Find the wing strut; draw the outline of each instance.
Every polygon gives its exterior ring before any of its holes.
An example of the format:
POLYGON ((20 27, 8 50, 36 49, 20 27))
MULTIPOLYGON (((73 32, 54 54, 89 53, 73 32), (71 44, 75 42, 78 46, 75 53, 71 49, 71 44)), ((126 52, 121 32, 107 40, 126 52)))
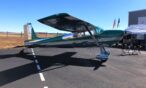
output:
POLYGON ((100 50, 100 54, 95 57, 102 62, 106 62, 108 59, 108 57, 110 53, 107 51, 106 51, 105 47, 101 44, 99 42, 98 38, 95 37, 91 32, 86 25, 84 25, 86 29, 89 33, 92 38, 96 44, 98 47, 99 45, 100 50))

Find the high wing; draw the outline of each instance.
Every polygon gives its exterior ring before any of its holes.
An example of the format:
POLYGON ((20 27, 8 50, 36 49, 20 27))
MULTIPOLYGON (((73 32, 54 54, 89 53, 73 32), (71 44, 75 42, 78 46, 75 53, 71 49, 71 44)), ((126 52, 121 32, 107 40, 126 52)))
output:
POLYGON ((57 14, 46 17, 38 20, 40 22, 47 25, 60 30, 72 32, 83 32, 88 30, 86 28, 85 25, 87 26, 89 30, 95 29, 97 27, 85 21, 81 20, 66 13, 59 13, 61 14, 57 14))

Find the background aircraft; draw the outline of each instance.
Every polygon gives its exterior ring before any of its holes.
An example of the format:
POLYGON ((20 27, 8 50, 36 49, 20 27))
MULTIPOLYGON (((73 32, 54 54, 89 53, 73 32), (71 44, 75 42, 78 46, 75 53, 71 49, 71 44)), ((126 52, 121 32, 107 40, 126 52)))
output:
POLYGON ((52 28, 57 28, 58 30, 62 30, 67 31, 72 33, 68 34, 67 34, 51 38, 38 38, 31 24, 29 23, 28 23, 26 28, 31 28, 31 32, 30 34, 25 30, 24 32, 27 37, 30 36, 29 40, 26 40, 24 43, 26 47, 31 47, 43 45, 71 45, 81 45, 79 46, 94 44, 100 47, 100 55, 97 55, 97 59, 101 60, 102 62, 106 61, 109 55, 109 52, 106 51, 103 45, 104 44, 112 45, 112 44, 117 42, 121 40, 124 34, 125 33, 121 30, 103 30, 103 29, 93 25, 87 22, 74 17, 66 13, 59 13, 61 14, 57 14, 46 17, 38 20, 40 22, 49 26, 54 27, 52 28))

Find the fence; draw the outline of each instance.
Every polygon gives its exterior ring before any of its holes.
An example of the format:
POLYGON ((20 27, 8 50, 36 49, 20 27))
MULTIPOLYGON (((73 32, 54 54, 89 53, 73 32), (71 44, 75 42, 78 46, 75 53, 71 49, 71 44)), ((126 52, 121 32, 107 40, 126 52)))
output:
MULTIPOLYGON (((0 32, 0 37, 18 37, 23 38, 24 36, 23 32, 19 33, 11 32, 0 32)), ((52 33, 42 32, 38 32, 36 33, 38 37, 45 38, 50 37, 48 38, 58 36, 62 35, 62 33, 52 33)))

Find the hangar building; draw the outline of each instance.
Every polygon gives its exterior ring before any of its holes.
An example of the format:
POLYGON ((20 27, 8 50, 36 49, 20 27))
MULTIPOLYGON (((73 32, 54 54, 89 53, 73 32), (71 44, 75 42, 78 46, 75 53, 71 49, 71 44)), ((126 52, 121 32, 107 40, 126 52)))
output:
POLYGON ((136 24, 146 24, 146 9, 142 9, 144 10, 131 11, 129 13, 129 19, 128 26, 136 24))

